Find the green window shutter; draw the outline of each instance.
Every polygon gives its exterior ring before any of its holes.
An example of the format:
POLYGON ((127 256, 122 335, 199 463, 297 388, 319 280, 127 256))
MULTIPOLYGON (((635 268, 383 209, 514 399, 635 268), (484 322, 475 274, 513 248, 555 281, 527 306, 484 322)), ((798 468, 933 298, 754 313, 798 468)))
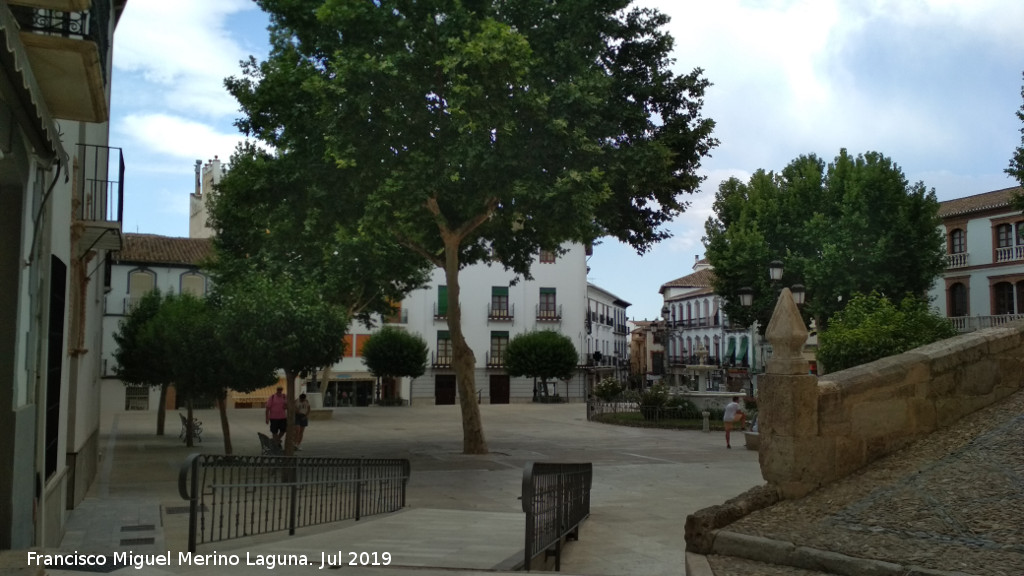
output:
POLYGON ((499 339, 503 339, 507 340, 509 337, 509 331, 491 331, 491 339, 494 340, 499 339))
POLYGON ((493 286, 492 289, 492 296, 508 296, 509 292, 509 288, 506 286, 493 286))
POLYGON ((740 348, 738 356, 738 362, 743 362, 746 358, 749 351, 748 346, 749 341, 747 336, 742 336, 740 343, 740 348))
POLYGON ((540 294, 556 294, 556 288, 547 288, 541 287, 540 290, 540 294))
POLYGON ((437 333, 437 337, 438 341, 446 340, 450 340, 450 332, 448 331, 440 331, 440 329, 437 333))
POLYGON ((448 291, 446 285, 439 285, 438 288, 438 315, 446 315, 448 307, 448 291))

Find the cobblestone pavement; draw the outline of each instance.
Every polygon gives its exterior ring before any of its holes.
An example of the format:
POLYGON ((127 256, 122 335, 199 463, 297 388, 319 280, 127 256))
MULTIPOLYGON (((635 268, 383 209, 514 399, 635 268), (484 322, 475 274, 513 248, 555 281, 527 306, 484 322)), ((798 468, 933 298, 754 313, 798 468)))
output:
MULTIPOLYGON (((800 500, 784 502, 748 516, 724 529, 729 531, 779 540, 851 556, 937 570, 989 576, 1022 576, 1024 572, 1024 391, 975 413, 841 481, 817 491, 800 500)), ((710 557, 717 576, 750 573, 723 559, 710 557)), ((806 574, 795 570, 784 574, 806 574)))

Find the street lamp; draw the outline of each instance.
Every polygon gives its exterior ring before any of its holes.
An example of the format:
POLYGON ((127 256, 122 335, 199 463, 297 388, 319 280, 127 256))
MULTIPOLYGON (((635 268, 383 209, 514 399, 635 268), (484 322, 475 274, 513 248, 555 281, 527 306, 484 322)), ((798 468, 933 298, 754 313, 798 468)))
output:
MULTIPOLYGON (((769 265, 769 275, 773 285, 776 286, 782 280, 784 269, 784 265, 782 261, 778 260, 772 260, 769 265)), ((740 288, 737 292, 741 305, 745 307, 750 307, 753 303, 753 290, 750 286, 740 288)), ((805 303, 806 295, 806 288, 801 284, 796 284, 790 288, 795 303, 800 307, 805 303)), ((761 361, 764 362, 764 346, 762 337, 761 344, 761 361)))

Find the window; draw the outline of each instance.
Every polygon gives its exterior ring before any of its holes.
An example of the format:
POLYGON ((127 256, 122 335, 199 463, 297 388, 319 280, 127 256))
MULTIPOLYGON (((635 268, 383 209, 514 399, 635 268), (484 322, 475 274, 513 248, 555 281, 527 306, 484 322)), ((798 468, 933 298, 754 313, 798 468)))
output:
POLYGON ((1015 224, 1016 232, 1015 236, 1017 245, 1024 245, 1024 222, 1019 222, 1015 224))
POLYGON ((948 316, 953 317, 966 316, 969 314, 967 304, 967 290, 963 283, 957 282, 950 286, 948 294, 948 316))
POLYGON ((490 351, 488 361, 488 366, 505 366, 504 354, 509 342, 509 332, 505 331, 491 331, 491 338, 490 351))
POLYGON ((446 285, 438 285, 438 300, 435 309, 435 318, 443 318, 447 317, 448 303, 448 293, 446 285))
POLYGON ((540 250, 540 263, 554 263, 556 259, 554 251, 546 250, 540 250))
POLYGON ((962 229, 955 229, 950 233, 949 238, 950 244, 949 249, 951 254, 960 254, 966 252, 966 243, 965 234, 962 229))
POLYGON ((1001 224, 996 227, 997 239, 997 248, 1003 248, 1012 246, 1012 228, 1010 224, 1001 224))
POLYGON ((190 294, 197 297, 203 297, 206 293, 206 278, 201 274, 193 272, 187 272, 181 275, 181 283, 180 292, 183 294, 190 294))
POLYGON ((355 337, 355 346, 354 355, 357 357, 363 357, 363 349, 366 343, 369 339, 371 335, 365 334, 356 334, 355 337))
POLYGON ((452 359, 452 345, 449 331, 437 331, 436 359, 437 358, 436 364, 450 364, 452 359))
POLYGON ((143 296, 155 289, 155 274, 146 270, 134 270, 129 275, 129 293, 124 312, 127 313, 140 301, 143 296))
POLYGON ((1011 314, 1015 314, 1015 302, 1013 285, 1007 282, 1001 282, 993 285, 993 314, 998 315, 1011 314))
POLYGON ((545 288, 543 287, 538 290, 540 290, 540 301, 538 311, 538 318, 544 318, 548 319, 557 318, 559 315, 557 311, 556 296, 556 288, 545 288))
POLYGON ((509 290, 507 286, 494 286, 491 291, 491 309, 490 317, 495 318, 507 318, 510 316, 509 309, 509 290))

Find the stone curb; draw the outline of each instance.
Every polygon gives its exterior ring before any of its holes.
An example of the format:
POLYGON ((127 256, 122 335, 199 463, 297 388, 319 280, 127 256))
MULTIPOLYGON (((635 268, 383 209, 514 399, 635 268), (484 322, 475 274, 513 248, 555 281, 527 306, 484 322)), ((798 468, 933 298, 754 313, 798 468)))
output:
POLYGON ((839 576, 972 576, 966 573, 936 570, 913 566, 907 566, 878 560, 859 558, 829 551, 795 545, 794 543, 722 530, 716 530, 712 546, 715 554, 742 558, 772 564, 833 573, 839 576))
POLYGON ((687 576, 715 576, 706 556, 690 552, 685 552, 685 570, 684 574, 687 576))

